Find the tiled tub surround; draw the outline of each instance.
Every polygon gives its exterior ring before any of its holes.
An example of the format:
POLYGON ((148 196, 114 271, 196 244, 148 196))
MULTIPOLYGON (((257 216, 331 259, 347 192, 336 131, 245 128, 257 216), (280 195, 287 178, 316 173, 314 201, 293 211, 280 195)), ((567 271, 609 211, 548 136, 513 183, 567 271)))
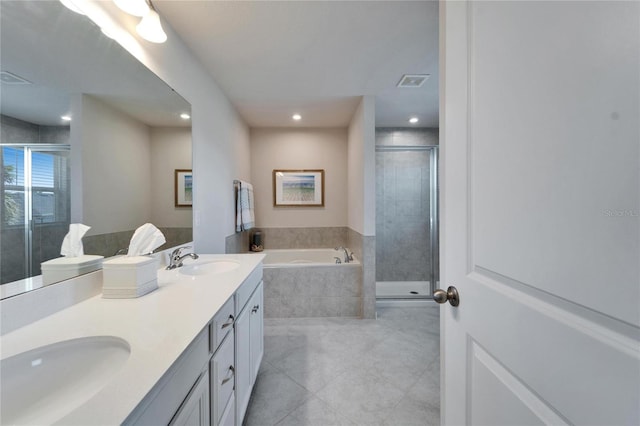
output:
POLYGON ((269 256, 291 257, 297 251, 293 250, 282 250, 266 251, 264 271, 264 292, 265 318, 338 317, 362 317, 362 293, 361 289, 362 275, 362 268, 357 259, 350 263, 336 264, 332 255, 343 258, 344 253, 330 249, 328 250, 299 250, 300 258, 311 258, 322 252, 328 258, 327 263, 298 263, 294 260, 290 263, 270 263, 269 256))
POLYGON ((376 236, 365 236, 349 228, 348 231, 348 247, 353 250, 355 257, 361 260, 362 268, 362 318, 369 319, 376 319, 376 284, 375 280, 376 270, 376 236))
POLYGON ((331 248, 347 245, 348 233, 348 227, 309 227, 307 228, 258 228, 262 231, 264 243, 266 249, 301 249, 324 248, 331 248))
MULTIPOLYGON (((107 257, 113 256, 119 250, 128 247, 132 236, 135 230, 124 231, 88 236, 83 237, 83 245, 85 254, 92 254, 101 255, 107 257)), ((155 250, 156 252, 193 241, 192 232, 192 228, 157 227, 165 235, 166 243, 155 250)))
POLYGON ((256 229, 261 231, 265 249, 302 249, 325 248, 334 248, 340 246, 348 246, 350 228, 346 227, 315 227, 293 228, 279 228, 259 227, 254 229, 234 234, 226 238, 226 253, 230 254, 235 253, 243 253, 249 250, 250 237, 256 229))
MULTIPOLYGON (((360 277, 361 281, 359 294, 361 310, 357 316, 369 319, 375 318, 376 312, 375 278, 376 270, 376 236, 365 236, 348 227, 320 227, 298 228, 279 228, 257 227, 262 232, 265 249, 290 249, 333 248, 340 246, 348 247, 360 262, 360 277)), ((242 253, 248 251, 249 236, 253 231, 247 231, 240 233, 236 233, 226 238, 226 253, 242 253)), ((311 316, 310 312, 302 316, 311 316)), ((294 310, 290 306, 288 310, 294 310)), ((338 302, 336 299, 331 302, 338 302)))

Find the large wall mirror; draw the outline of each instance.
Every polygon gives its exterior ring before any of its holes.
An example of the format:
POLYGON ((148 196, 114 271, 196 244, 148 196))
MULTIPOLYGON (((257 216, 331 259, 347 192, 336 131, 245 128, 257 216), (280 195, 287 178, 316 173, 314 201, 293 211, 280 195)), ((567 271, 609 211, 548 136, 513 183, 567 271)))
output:
POLYGON ((0 272, 2 296, 6 297, 41 286, 40 263, 60 256, 61 243, 71 223, 83 223, 91 227, 83 239, 84 253, 111 256, 128 245, 134 229, 150 221, 164 232, 168 247, 192 241, 192 208, 176 207, 174 200, 174 170, 191 169, 191 120, 180 115, 190 115, 190 105, 167 85, 84 16, 74 13, 57 1, 0 1, 0 63, 2 72, 0 98, 2 180, 0 190, 1 199, 0 272))

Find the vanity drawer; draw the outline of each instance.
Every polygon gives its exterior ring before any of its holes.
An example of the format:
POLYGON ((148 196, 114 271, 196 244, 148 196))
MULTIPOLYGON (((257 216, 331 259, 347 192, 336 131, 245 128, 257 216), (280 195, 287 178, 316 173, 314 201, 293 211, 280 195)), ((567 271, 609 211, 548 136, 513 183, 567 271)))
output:
POLYGON ((233 394, 235 383, 234 337, 233 332, 227 336, 217 352, 211 360, 210 369, 212 375, 211 386, 211 391, 213 407, 212 416, 213 423, 217 425, 223 416, 225 408, 228 404, 233 394))
POLYGON ((211 353, 215 353, 217 349, 227 334, 233 329, 233 325, 235 318, 234 298, 233 297, 228 300, 214 317, 212 322, 211 343, 211 353))
POLYGON ((263 274, 263 267, 260 263, 249 276, 245 280, 241 285, 236 292, 235 296, 236 306, 235 304, 237 316, 246 304, 249 299, 256 288, 262 280, 263 274))

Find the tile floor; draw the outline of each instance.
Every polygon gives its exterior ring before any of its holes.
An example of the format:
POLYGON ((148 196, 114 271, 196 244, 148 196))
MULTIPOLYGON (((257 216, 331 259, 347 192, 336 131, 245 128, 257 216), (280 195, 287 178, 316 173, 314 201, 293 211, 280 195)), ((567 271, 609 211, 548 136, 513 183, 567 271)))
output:
POLYGON ((245 426, 277 426, 386 425, 392 426, 429 425, 440 425, 439 383, 440 371, 439 342, 439 307, 434 303, 424 307, 392 307, 378 308, 378 320, 341 319, 337 318, 317 319, 265 319, 265 354, 245 418, 245 426))

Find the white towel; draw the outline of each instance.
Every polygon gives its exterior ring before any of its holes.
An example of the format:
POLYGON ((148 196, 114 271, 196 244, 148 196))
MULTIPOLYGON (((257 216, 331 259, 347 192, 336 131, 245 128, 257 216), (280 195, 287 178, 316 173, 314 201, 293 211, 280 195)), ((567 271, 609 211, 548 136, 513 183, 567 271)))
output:
POLYGON ((249 183, 242 181, 237 181, 236 206, 236 232, 246 231, 254 227, 255 225, 254 205, 253 186, 249 183))

